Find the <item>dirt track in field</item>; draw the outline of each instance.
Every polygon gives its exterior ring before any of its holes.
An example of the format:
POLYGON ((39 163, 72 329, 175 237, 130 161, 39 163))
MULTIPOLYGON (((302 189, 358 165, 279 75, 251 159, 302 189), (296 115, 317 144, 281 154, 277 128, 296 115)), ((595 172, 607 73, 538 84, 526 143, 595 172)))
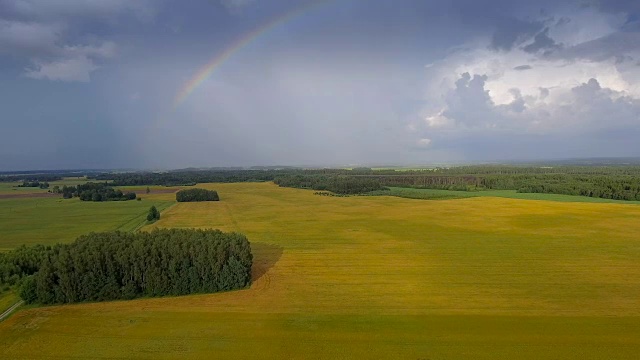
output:
POLYGON ((152 189, 150 192, 150 194, 161 194, 174 193, 181 189, 178 188, 170 188, 166 189, 152 189))
POLYGON ((0 194, 0 199, 5 199, 26 198, 40 198, 57 197, 61 197, 61 195, 52 193, 45 192, 43 193, 20 193, 4 194, 0 194))

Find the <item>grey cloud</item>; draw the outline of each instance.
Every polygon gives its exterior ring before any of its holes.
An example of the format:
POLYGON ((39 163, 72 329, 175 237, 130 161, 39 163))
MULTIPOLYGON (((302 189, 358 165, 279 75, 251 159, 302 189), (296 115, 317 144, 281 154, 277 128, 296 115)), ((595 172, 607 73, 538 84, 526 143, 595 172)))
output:
POLYGON ((602 61, 626 55, 630 51, 640 51, 640 33, 636 32, 617 32, 610 35, 569 47, 563 49, 554 53, 552 57, 569 60, 582 59, 587 59, 593 61, 602 61))
POLYGON ((555 26, 558 27, 566 25, 570 23, 571 21, 572 20, 568 17, 561 17, 556 21, 555 26))
POLYGON ((74 58, 56 60, 49 62, 39 62, 35 61, 32 67, 25 69, 26 71, 25 75, 30 78, 37 79, 43 79, 65 81, 86 82, 90 82, 90 74, 98 68, 93 61, 85 56, 72 57, 74 58))
POLYGON ((232 11, 236 11, 254 2, 256 0, 220 0, 221 3, 227 8, 232 11))
POLYGON ((595 96, 602 88, 597 80, 592 78, 585 83, 573 88, 572 90, 577 96, 585 98, 589 98, 595 96))
POLYGON ((498 50, 510 50, 524 40, 532 36, 542 28, 542 23, 535 21, 525 21, 514 18, 505 18, 500 22, 499 22, 491 40, 491 48, 498 50))
POLYGON ((586 4, 595 6, 603 11, 616 13, 620 13, 635 14, 640 13, 640 2, 633 0, 592 0, 586 4))
POLYGON ((124 12, 131 13, 138 17, 139 19, 148 20, 152 19, 155 14, 155 7, 152 0, 43 0, 0 0, 0 8, 4 14, 15 17, 32 19, 41 21, 58 20, 68 20, 75 17, 87 18, 86 17, 102 18, 119 14, 124 12))
POLYGON ((554 41, 548 34, 549 32, 549 28, 545 28, 534 36, 533 42, 523 47, 523 50, 529 53, 536 53, 542 50, 548 52, 559 49, 562 47, 554 41))
POLYGON ((543 100, 549 96, 550 92, 551 91, 547 88, 539 88, 540 93, 539 96, 540 99, 543 100))
POLYGON ((446 96, 447 110, 442 114, 448 118, 452 119, 461 124, 472 127, 491 119, 489 112, 493 105, 488 90, 485 89, 485 84, 488 77, 485 75, 474 75, 473 77, 468 73, 463 73, 460 78, 456 81, 454 89, 446 96))
POLYGON ((511 90, 509 92, 513 95, 514 99, 510 104, 506 105, 506 108, 510 111, 512 111, 518 113, 522 113, 526 108, 525 101, 519 89, 509 89, 511 90))
POLYGON ((100 67, 100 63, 115 56, 117 47, 113 41, 108 41, 90 33, 84 33, 88 27, 77 24, 78 20, 85 21, 94 18, 99 21, 106 21, 111 18, 131 13, 140 19, 149 19, 154 15, 154 8, 149 0, 22 0, 18 1, 0 0, 0 55, 10 56, 26 63, 24 75, 30 78, 55 80, 88 82, 93 71, 100 67))
POLYGON ((0 19, 0 54, 16 56, 30 56, 55 53, 57 47, 56 42, 59 40, 62 29, 59 25, 49 24, 42 24, 34 22, 28 22, 4 20, 0 19))
POLYGON ((532 69, 532 66, 528 65, 521 65, 513 68, 514 70, 521 71, 528 70, 532 69))
MULTIPOLYGON (((486 77, 479 75, 471 76, 465 72, 458 80, 455 87, 447 96, 445 109, 441 114, 453 121, 454 128, 430 127, 428 135, 437 145, 448 140, 444 138, 457 134, 461 136, 483 136, 507 138, 517 134, 530 137, 543 135, 548 138, 553 137, 572 136, 574 141, 590 139, 601 144, 616 144, 618 139, 605 135, 619 133, 618 129, 634 129, 638 127, 640 119, 640 100, 618 91, 604 87, 594 78, 565 91, 558 100, 548 99, 550 90, 542 87, 538 96, 523 96, 520 90, 515 88, 510 90, 513 99, 509 104, 497 105, 492 102, 485 87, 486 77)), ((558 148, 562 143, 556 143, 553 147, 558 148)), ((456 141, 452 137, 449 141, 456 141)))

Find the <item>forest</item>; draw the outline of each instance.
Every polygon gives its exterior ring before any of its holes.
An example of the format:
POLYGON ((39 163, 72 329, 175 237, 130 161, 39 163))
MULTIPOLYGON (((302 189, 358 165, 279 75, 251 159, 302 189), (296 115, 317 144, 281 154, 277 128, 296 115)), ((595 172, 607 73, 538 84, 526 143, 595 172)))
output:
POLYGON ((4 175, 0 175, 0 182, 50 182, 62 180, 62 176, 54 174, 6 174, 4 175))
POLYGON ((196 188, 194 189, 189 189, 181 190, 176 193, 176 202, 190 202, 213 201, 220 201, 217 191, 196 188))
POLYGON ((48 182, 44 181, 45 182, 35 181, 28 181, 24 180, 22 184, 17 185, 17 187, 31 187, 44 189, 48 189, 50 185, 49 184, 48 182))
POLYGON ((93 233, 79 237, 74 243, 49 247, 38 246, 22 247, 5 254, 0 254, 0 279, 4 288, 19 284, 21 297, 28 303, 52 304, 91 301, 101 301, 199 293, 207 293, 244 288, 250 284, 253 258, 248 240, 244 235, 237 233, 224 233, 218 230, 174 229, 157 229, 151 232, 117 232, 93 233))
POLYGON ((109 201, 123 201, 136 199, 136 194, 133 192, 124 193, 121 191, 112 187, 106 183, 97 183, 89 182, 84 184, 80 184, 76 186, 63 186, 61 193, 63 194, 63 198, 68 199, 75 197, 79 197, 83 201, 92 201, 96 202, 109 201))
POLYGON ((248 182, 265 181, 272 181, 278 171, 276 170, 205 170, 201 171, 197 170, 190 171, 185 170, 181 171, 157 172, 143 172, 129 173, 103 174, 95 176, 95 180, 100 180, 109 181, 114 186, 158 185, 163 186, 191 186, 200 183, 209 183, 213 182, 218 183, 248 182))
POLYGON ((462 191, 503 190, 514 190, 525 193, 546 193, 584 196, 620 200, 640 201, 640 166, 569 166, 547 167, 488 165, 480 165, 420 170, 395 170, 391 169, 377 170, 358 168, 350 171, 344 170, 324 170, 326 174, 320 175, 309 172, 282 175, 274 178, 274 182, 281 186, 330 191, 337 194, 361 194, 390 187, 405 187, 462 191))
POLYGON ((621 173, 614 173, 605 175, 596 173, 587 174, 573 173, 493 173, 448 175, 440 173, 434 174, 373 175, 366 178, 375 179, 385 186, 468 191, 497 190, 514 190, 524 193, 542 193, 576 195, 608 199, 640 201, 640 176, 621 173))
POLYGON ((360 194, 380 190, 384 190, 385 188, 378 179, 371 178, 339 175, 290 175, 275 178, 274 183, 282 187, 289 187, 311 189, 321 191, 329 191, 338 194, 348 195, 353 194, 360 194))

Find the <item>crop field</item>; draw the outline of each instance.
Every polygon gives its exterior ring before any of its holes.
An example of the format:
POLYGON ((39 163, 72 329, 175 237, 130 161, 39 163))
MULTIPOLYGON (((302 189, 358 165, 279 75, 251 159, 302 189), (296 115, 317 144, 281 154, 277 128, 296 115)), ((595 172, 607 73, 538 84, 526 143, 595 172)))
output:
MULTIPOLYGON (((23 194, 46 193, 48 189, 42 189, 35 187, 17 187, 21 182, 0 182, 0 195, 7 194, 23 194)), ((88 180, 84 177, 68 177, 61 180, 55 181, 50 182, 50 189, 57 185, 61 187, 65 185, 70 186, 74 186, 80 184, 86 183, 88 180)))
POLYGON ((0 198, 0 251, 6 251, 21 245, 48 244, 54 244, 60 242, 70 242, 80 235, 94 231, 121 230, 134 230, 145 222, 148 209, 153 205, 163 210, 175 203, 175 196, 171 194, 146 194, 141 190, 142 201, 110 202, 97 203, 80 201, 79 199, 62 199, 60 195, 44 197, 29 196, 14 198, 0 198))
MULTIPOLYGON (((162 212, 161 220, 143 230, 159 227, 200 227, 243 232, 251 241, 254 255, 253 284, 250 289, 216 294, 35 308, 23 310, 0 323, 0 358, 15 359, 52 358, 120 358, 124 359, 215 358, 242 359, 268 358, 449 359, 636 359, 640 348, 640 205, 628 204, 548 201, 485 197, 429 201, 388 196, 372 197, 326 197, 313 195, 313 191, 277 187, 271 183, 199 184, 219 192, 221 202, 179 203, 162 212)), ((37 199, 38 203, 17 199, 0 201, 0 228, 13 240, 0 243, 6 248, 32 243, 39 232, 56 232, 62 238, 71 240, 86 227, 55 227, 53 209, 61 209, 57 199, 37 199), (8 208, 29 207, 31 226, 47 221, 32 233, 16 224, 22 216, 7 220, 8 208)), ((171 204, 172 194, 150 194, 149 200, 112 204, 131 206, 130 215, 149 209, 151 198, 171 204)), ((93 204, 66 205, 75 216, 94 216, 107 203, 93 204)))

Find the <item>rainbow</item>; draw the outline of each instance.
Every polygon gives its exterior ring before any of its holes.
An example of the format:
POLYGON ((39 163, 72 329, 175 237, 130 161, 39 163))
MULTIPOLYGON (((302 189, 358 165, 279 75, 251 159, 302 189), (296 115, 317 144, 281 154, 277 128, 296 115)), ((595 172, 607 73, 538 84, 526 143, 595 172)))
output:
POLYGON ((251 43, 262 35, 279 26, 282 25, 320 5, 333 0, 314 0, 281 15, 267 22, 261 26, 248 33, 241 36, 229 46, 215 56, 204 66, 197 71, 194 76, 181 87, 174 99, 174 109, 179 106, 207 79, 222 65, 240 50, 251 43))

